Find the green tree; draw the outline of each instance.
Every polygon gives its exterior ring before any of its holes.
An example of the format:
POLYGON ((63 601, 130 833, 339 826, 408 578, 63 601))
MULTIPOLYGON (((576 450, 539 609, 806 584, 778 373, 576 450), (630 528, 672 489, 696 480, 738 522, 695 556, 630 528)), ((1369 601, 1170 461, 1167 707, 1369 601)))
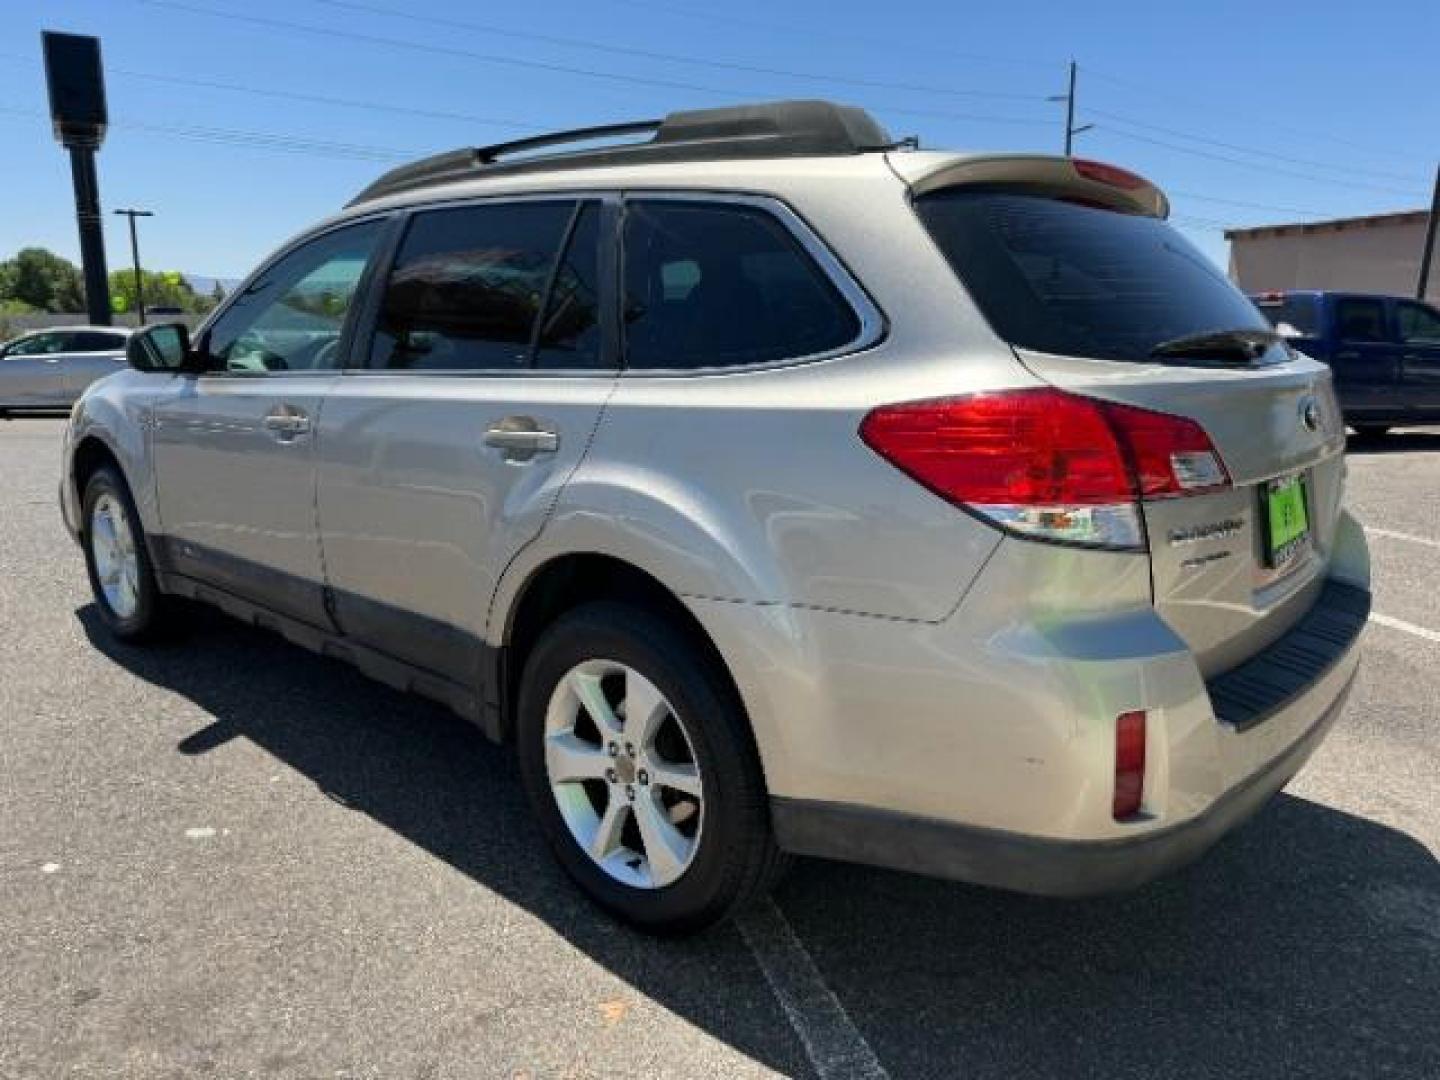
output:
POLYGON ((85 303, 82 273, 73 263, 43 248, 24 248, 11 259, 0 264, 0 301, 7 300, 19 301, 37 310, 55 312, 73 312, 85 310, 85 303))
MULTIPOLYGON (((146 309, 157 307, 174 307, 188 313, 203 313, 215 306, 212 298, 196 293, 181 273, 174 271, 149 271, 141 269, 146 309)), ((119 312, 129 312, 137 309, 134 271, 118 269, 110 273, 110 287, 112 307, 119 312)))

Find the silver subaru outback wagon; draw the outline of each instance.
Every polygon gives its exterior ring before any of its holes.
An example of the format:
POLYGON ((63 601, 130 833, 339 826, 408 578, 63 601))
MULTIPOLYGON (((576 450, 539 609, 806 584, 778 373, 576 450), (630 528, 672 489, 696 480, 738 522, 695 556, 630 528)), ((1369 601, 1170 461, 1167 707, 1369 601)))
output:
POLYGON ((131 339, 131 369, 90 389, 68 427, 61 503, 83 549, 99 613, 115 636, 138 641, 172 623, 175 597, 198 599, 452 707, 515 751, 534 811, 561 864, 599 905, 653 931, 703 928, 767 888, 792 853, 849 860, 1043 894, 1079 895, 1133 887, 1196 856, 1288 782, 1337 719, 1355 675, 1370 593, 1364 533, 1344 507, 1343 429, 1326 367, 1292 351, 1221 274, 1167 225, 1167 198, 1145 179, 1109 164, 1051 156, 918 151, 894 142, 865 112, 818 101, 675 113, 664 120, 446 154, 388 173, 337 216, 281 247, 194 335, 160 324, 131 339))

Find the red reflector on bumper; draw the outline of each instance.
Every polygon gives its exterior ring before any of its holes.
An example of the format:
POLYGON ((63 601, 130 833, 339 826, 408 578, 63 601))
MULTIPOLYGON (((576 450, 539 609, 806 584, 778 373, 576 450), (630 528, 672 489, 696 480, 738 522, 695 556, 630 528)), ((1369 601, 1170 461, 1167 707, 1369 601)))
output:
POLYGON ((1146 751, 1146 714, 1143 710, 1122 713, 1116 720, 1115 773, 1113 815, 1117 821, 1132 817, 1139 812, 1142 805, 1146 751))

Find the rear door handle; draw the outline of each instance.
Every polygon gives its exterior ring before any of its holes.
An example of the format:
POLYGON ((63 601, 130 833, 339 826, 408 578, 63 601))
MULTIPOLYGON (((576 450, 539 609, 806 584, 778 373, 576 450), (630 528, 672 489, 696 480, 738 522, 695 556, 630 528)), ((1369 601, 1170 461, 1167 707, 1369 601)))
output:
POLYGON ((506 418, 485 431, 483 439, 485 445, 506 451, 506 458, 513 460, 526 460, 538 453, 552 453, 558 450, 560 440, 558 432, 542 427, 533 417, 515 416, 506 418))
POLYGON ((279 405, 266 414, 263 420, 264 427, 273 432, 280 441, 290 441, 310 431, 310 419, 304 411, 296 407, 288 405, 279 405))

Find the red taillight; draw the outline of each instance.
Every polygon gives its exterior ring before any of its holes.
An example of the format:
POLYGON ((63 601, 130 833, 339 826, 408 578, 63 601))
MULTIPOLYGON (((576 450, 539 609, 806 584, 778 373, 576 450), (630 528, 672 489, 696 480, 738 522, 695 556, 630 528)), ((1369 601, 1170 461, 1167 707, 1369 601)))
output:
POLYGON ((1139 813, 1143 800, 1146 751, 1146 712, 1132 711, 1118 715, 1116 722, 1114 792, 1112 809, 1115 820, 1124 820, 1139 813))
POLYGON ((1115 403, 1101 403, 1101 407, 1127 449, 1135 469, 1138 490, 1142 500, 1195 493, 1228 485, 1229 479, 1219 456, 1204 429, 1193 420, 1115 403))
POLYGON ((1125 190, 1134 190, 1146 187, 1148 182, 1142 177, 1129 171, 1113 165, 1086 159, 1073 159, 1072 164, 1078 174, 1088 179, 1125 190))
POLYGON ((1052 388, 1037 388, 883 406, 868 414, 860 427, 861 438, 881 456, 938 494, 1023 534, 1095 545, 1138 548, 1143 542, 1135 503, 1224 485, 1229 479, 1204 430, 1188 419, 1066 393, 1052 388))

